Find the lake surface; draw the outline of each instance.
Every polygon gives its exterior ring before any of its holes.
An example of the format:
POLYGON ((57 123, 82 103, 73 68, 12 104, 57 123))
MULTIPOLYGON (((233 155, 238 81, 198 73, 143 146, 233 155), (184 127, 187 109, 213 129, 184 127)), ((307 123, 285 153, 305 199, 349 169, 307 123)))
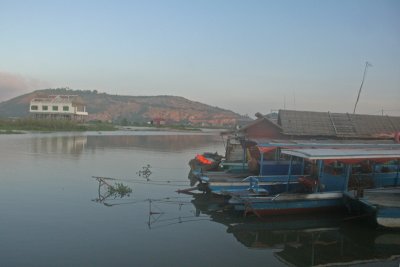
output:
POLYGON ((190 187, 188 162, 196 153, 211 152, 225 153, 223 143, 219 135, 210 133, 202 134, 166 132, 139 132, 65 133, 9 135, 0 135, 0 213, 0 266, 222 266, 296 266, 339 265, 344 262, 362 266, 399 266, 400 240, 400 232, 376 230, 359 223, 350 223, 339 214, 295 217, 274 217, 266 219, 246 218, 226 210, 221 200, 201 195, 191 195, 177 194, 176 190, 190 187), (129 196, 109 195, 108 186, 92 176, 115 178, 103 180, 114 187, 118 182, 133 189, 129 196), (139 174, 149 164, 151 173, 148 179, 139 174))

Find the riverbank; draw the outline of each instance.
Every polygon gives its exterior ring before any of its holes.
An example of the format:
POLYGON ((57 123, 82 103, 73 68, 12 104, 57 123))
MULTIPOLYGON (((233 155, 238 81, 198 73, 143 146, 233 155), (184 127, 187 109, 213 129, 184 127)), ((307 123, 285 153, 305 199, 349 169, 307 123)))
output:
POLYGON ((212 128, 202 128, 179 125, 171 125, 155 126, 151 125, 141 126, 125 126, 115 125, 110 123, 100 122, 80 123, 72 121, 58 120, 36 120, 28 118, 24 119, 20 119, 8 120, 0 119, 0 134, 23 134, 29 132, 66 132, 79 131, 81 132, 88 131, 158 131, 193 132, 219 132, 224 129, 212 128))
POLYGON ((17 119, 13 120, 0 120, 0 134, 19 134, 23 133, 27 131, 52 132, 59 131, 113 131, 118 129, 114 125, 107 123, 100 122, 92 123, 88 123, 84 124, 72 121, 60 120, 45 120, 23 119, 17 119))

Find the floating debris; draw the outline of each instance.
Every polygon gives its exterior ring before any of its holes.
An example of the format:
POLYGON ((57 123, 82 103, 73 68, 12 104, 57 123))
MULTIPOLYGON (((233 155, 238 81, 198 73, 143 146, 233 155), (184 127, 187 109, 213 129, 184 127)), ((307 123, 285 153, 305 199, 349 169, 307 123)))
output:
POLYGON ((151 167, 148 163, 147 165, 142 167, 142 170, 138 171, 137 173, 139 177, 144 177, 147 181, 151 181, 150 180, 149 178, 152 173, 150 169, 151 167))

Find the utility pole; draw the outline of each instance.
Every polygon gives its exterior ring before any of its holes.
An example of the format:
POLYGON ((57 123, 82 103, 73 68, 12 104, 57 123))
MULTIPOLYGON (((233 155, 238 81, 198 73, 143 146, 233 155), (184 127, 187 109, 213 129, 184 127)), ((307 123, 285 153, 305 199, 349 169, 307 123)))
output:
POLYGON ((284 110, 286 110, 286 96, 284 94, 284 110))
POLYGON ((357 99, 354 107, 353 114, 355 114, 356 109, 360 96, 361 92, 364 82, 366 76, 367 68, 373 65, 371 64, 367 61, 366 61, 362 82, 359 89, 357 99))

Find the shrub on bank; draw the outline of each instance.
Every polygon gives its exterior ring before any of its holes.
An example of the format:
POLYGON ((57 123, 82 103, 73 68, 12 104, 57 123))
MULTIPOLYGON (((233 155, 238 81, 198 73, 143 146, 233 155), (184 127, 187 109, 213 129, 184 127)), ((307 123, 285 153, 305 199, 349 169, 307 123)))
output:
POLYGON ((32 131, 98 131, 115 130, 115 128, 112 124, 106 123, 90 123, 84 124, 73 121, 63 120, 38 120, 30 118, 25 118, 23 119, 18 119, 8 120, 0 119, 0 130, 9 131, 17 130, 32 131))

